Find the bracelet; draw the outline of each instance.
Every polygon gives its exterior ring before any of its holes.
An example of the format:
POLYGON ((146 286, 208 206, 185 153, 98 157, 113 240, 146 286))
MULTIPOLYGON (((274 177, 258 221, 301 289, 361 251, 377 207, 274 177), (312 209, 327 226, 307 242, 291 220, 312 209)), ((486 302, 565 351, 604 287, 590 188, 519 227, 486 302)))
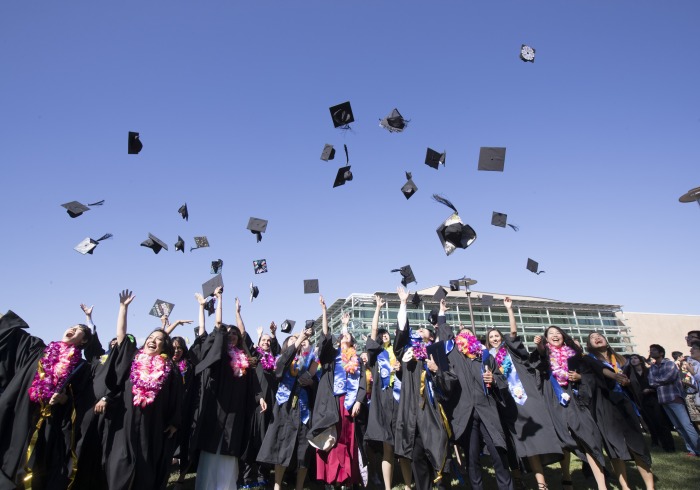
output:
POLYGON ((105 396, 104 396, 99 400, 104 402, 106 402, 104 403, 108 402, 108 398, 105 396))

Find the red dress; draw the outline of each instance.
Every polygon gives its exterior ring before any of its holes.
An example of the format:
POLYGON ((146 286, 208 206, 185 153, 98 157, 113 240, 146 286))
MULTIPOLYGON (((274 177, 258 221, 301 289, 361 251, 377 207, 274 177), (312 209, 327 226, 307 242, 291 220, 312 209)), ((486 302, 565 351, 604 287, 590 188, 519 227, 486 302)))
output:
POLYGON ((345 395, 336 396, 340 412, 340 418, 336 426, 338 440, 335 446, 328 451, 316 450, 316 479, 329 484, 353 484, 362 482, 359 467, 359 456, 355 433, 355 426, 354 421, 344 405, 345 395))

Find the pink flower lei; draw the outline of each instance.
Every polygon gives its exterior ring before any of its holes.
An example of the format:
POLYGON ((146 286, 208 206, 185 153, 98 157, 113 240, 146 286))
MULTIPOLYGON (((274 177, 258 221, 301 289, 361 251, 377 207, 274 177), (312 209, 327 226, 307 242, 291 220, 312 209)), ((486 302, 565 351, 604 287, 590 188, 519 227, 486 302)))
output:
POLYGON ((356 348, 352 347, 341 348, 341 362, 342 360, 344 370, 349 374, 354 374, 357 370, 359 366, 359 360, 356 354, 356 348))
POLYGON ((48 403, 53 395, 62 389, 68 377, 74 370, 81 360, 81 350, 74 345, 65 343, 61 341, 51 342, 44 350, 43 356, 39 361, 39 366, 28 391, 31 401, 38 403, 48 403))
POLYGON ((468 358, 473 359, 481 356, 482 352, 485 348, 483 344, 478 340, 474 334, 468 331, 466 331, 458 334, 455 339, 455 342, 460 352, 468 358))
POLYGON ((246 370, 249 366, 248 358, 245 352, 234 345, 230 343, 229 347, 228 352, 230 359, 230 365, 232 370, 235 377, 242 377, 246 372, 246 370))
POLYGON ((270 352, 262 350, 260 347, 255 348, 260 355, 260 363, 265 371, 273 371, 276 366, 276 362, 274 356, 270 352))
POLYGON ((188 369, 187 361, 185 359, 181 359, 177 364, 179 370, 182 376, 183 374, 183 377, 186 373, 188 369))
POLYGON ((504 345, 501 345, 495 357, 496 364, 500 368, 502 367, 508 353, 507 350, 504 345))
POLYGON ((160 391, 171 370, 172 365, 166 354, 156 355, 145 354, 141 348, 137 353, 131 365, 130 378, 132 384, 133 406, 144 408, 152 403, 160 391))
POLYGON ((568 359, 576 354, 576 351, 572 348, 564 344, 560 347, 558 347, 548 344, 549 352, 549 358, 551 371, 560 386, 568 386, 568 359))
POLYGON ((432 344, 429 342, 424 342, 423 339, 417 336, 412 336, 411 341, 413 354, 414 358, 418 361, 422 361, 428 358, 427 353, 426 347, 432 344))

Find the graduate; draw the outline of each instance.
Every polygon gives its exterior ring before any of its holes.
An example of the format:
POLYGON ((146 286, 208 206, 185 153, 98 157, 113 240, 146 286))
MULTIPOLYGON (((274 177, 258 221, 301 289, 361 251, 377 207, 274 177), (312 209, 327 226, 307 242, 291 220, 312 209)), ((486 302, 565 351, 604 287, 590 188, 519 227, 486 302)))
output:
POLYGON ((311 414, 313 406, 313 396, 316 372, 318 365, 309 340, 313 333, 312 328, 307 328, 299 334, 289 336, 284 342, 281 355, 276 359, 275 374, 278 385, 273 406, 272 421, 267 430, 257 457, 257 462, 274 465, 275 471, 274 490, 281 490, 286 469, 291 466, 296 466, 296 490, 303 490, 304 483, 312 452, 307 436, 311 423, 311 414))
POLYGON ((180 424, 182 393, 182 381, 172 360, 172 342, 169 335, 160 328, 153 330, 139 349, 134 337, 127 334, 127 320, 128 308, 135 298, 131 291, 125 290, 119 294, 120 306, 117 324, 117 343, 110 359, 107 376, 107 384, 113 392, 123 386, 120 399, 114 401, 112 422, 109 427, 106 463, 109 490, 134 489, 164 489, 167 483, 174 445, 167 440, 174 437, 180 424), (123 425, 118 424, 120 413, 123 417, 123 425))
POLYGON ((90 341, 92 333, 88 325, 78 324, 67 329, 60 340, 45 345, 42 340, 29 334, 26 330, 28 326, 22 318, 10 310, 0 318, 0 427, 0 452, 2 459, 0 478, 0 490, 22 488, 26 485, 36 489, 65 489, 74 475, 75 463, 74 452, 78 441, 74 436, 91 401, 89 394, 90 371, 83 357, 83 349, 90 341))

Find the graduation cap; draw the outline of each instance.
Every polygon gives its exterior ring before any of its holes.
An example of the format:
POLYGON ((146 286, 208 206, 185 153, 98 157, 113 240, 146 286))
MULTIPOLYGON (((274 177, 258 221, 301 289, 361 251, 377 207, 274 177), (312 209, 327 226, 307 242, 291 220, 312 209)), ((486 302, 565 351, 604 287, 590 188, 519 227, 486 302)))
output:
POLYGON ((410 265, 406 265, 398 269, 391 270, 391 272, 400 272, 402 277, 401 284, 405 287, 410 283, 417 283, 415 276, 410 265))
POLYGON ((434 194, 432 199, 452 209, 455 212, 436 229, 437 233, 445 251, 448 256, 454 252, 458 248, 465 249, 474 242, 477 236, 471 226, 463 224, 457 210, 450 201, 441 196, 434 194))
POLYGON ((204 304, 204 310, 208 312, 208 316, 210 316, 215 313, 215 299, 216 298, 212 297, 206 300, 204 304))
POLYGON ((221 286, 223 288, 224 284, 223 283, 223 279, 221 274, 217 274, 217 275, 205 282, 202 286, 203 295, 206 299, 206 297, 213 296, 215 291, 217 287, 221 286))
POLYGON ((403 118, 398 109, 394 108, 389 115, 388 115, 380 121, 380 126, 386 129, 390 132, 402 132, 406 128, 409 121, 403 118))
POLYGON ((506 147, 481 147, 478 162, 478 170, 483 171, 498 171, 503 172, 506 151, 506 147))
POLYGON ((96 240, 87 237, 73 249, 84 255, 87 254, 93 254, 94 250, 97 246, 99 242, 110 238, 114 235, 107 233, 101 237, 96 240))
POLYGON ((254 298, 257 298, 259 294, 259 290, 257 286, 254 286, 252 282, 251 282, 249 287, 250 293, 250 302, 252 302, 254 298))
POLYGON ((450 280, 450 290, 453 291, 460 291, 460 281, 458 280, 450 280))
POLYGON ((150 233, 148 234, 149 238, 141 243, 141 246, 147 247, 152 249, 155 254, 157 254, 163 249, 168 250, 168 246, 162 241, 150 233))
POLYGON ((407 200, 411 198, 418 189, 412 179, 412 174, 409 172, 405 172, 407 181, 401 189, 402 194, 403 193, 407 200))
POLYGON ((175 251, 180 251, 184 253, 185 244, 183 239, 178 235, 178 239, 175 245, 175 251))
POLYGON ((339 127, 342 129, 349 129, 349 124, 354 122, 354 116, 352 111, 351 106, 349 101, 333 106, 329 108, 332 118, 335 129, 339 127))
POLYGON ((190 248, 190 251, 194 251, 192 250, 196 249, 209 247, 209 244, 208 240, 206 236, 195 236, 194 239, 196 246, 190 248))
POLYGON ((211 262, 211 273, 213 274, 217 274, 221 272, 223 267, 223 261, 222 259, 218 259, 216 260, 211 262))
POLYGON ((260 260, 255 260, 253 261, 254 273, 257 274, 267 273, 268 271, 267 266, 266 259, 258 259, 260 260))
POLYGON ((255 234, 257 238, 257 242, 259 242, 263 239, 261 234, 265 232, 268 222, 267 220, 251 217, 248 222, 247 229, 251 231, 251 233, 255 234))
POLYGON ((183 220, 184 218, 187 222, 189 217, 187 205, 185 202, 178 210, 178 213, 182 216, 183 220))
POLYGON ((311 319, 313 320, 306 320, 305 323, 305 329, 313 329, 315 325, 315 320, 311 319))
POLYGON ((285 319, 282 323, 280 328, 283 333, 290 333, 292 330, 296 322, 293 320, 285 319))
POLYGON ((507 226, 511 228, 515 231, 519 231, 519 227, 516 225, 507 223, 507 214, 493 211, 492 216, 491 225, 504 228, 507 226))
POLYGON ((102 200, 97 202, 85 205, 77 201, 73 201, 60 205, 67 210, 67 214, 72 218, 75 218, 90 210, 90 206, 99 206, 104 204, 104 200, 102 200))
POLYGON ((304 294, 308 294, 319 293, 319 283, 318 279, 305 279, 303 282, 304 290, 304 294))
POLYGON ((169 316, 173 309, 175 305, 171 303, 158 299, 157 299, 154 304, 149 313, 149 314, 160 318, 162 315, 169 316))
POLYGON ((492 306, 494 297, 491 295, 482 295, 480 299, 481 303, 482 306, 486 306, 488 307, 492 306))
POLYGON ((438 321, 438 314, 439 312, 437 308, 433 308, 428 314, 427 318, 428 322, 432 325, 436 325, 438 321))
POLYGON ((433 297, 434 301, 439 303, 441 300, 446 298, 448 293, 447 292, 442 286, 438 286, 438 287, 433 297))
POLYGON ((520 59, 525 62, 530 62, 534 63, 535 57, 535 49, 527 45, 523 44, 522 43, 520 53, 520 59))
POLYGON ((697 201, 700 205, 700 187, 697 187, 690 190, 679 198, 679 202, 684 203, 694 202, 697 201))
POLYGON ((538 262, 535 261, 529 258, 528 257, 526 268, 530 271, 538 275, 545 272, 546 271, 538 271, 538 262))
POLYGON ((335 156, 335 150, 333 146, 329 144, 325 144, 321 155, 321 160, 326 161, 333 160, 335 156))
POLYGON ((446 152, 440 153, 428 147, 426 155, 425 164, 437 170, 440 164, 445 166, 446 158, 446 152))
POLYGON ((139 136, 139 132, 128 132, 128 154, 138 154, 142 150, 143 146, 139 136))
POLYGON ((334 188, 345 184, 346 181, 350 181, 353 179, 353 175, 350 169, 351 167, 349 164, 349 155, 347 145, 344 145, 344 149, 346 156, 346 166, 340 168, 337 173, 333 186, 334 188))
POLYGON ((417 291, 416 291, 413 296, 412 299, 412 303, 415 307, 419 307, 421 302, 421 299, 417 291))

